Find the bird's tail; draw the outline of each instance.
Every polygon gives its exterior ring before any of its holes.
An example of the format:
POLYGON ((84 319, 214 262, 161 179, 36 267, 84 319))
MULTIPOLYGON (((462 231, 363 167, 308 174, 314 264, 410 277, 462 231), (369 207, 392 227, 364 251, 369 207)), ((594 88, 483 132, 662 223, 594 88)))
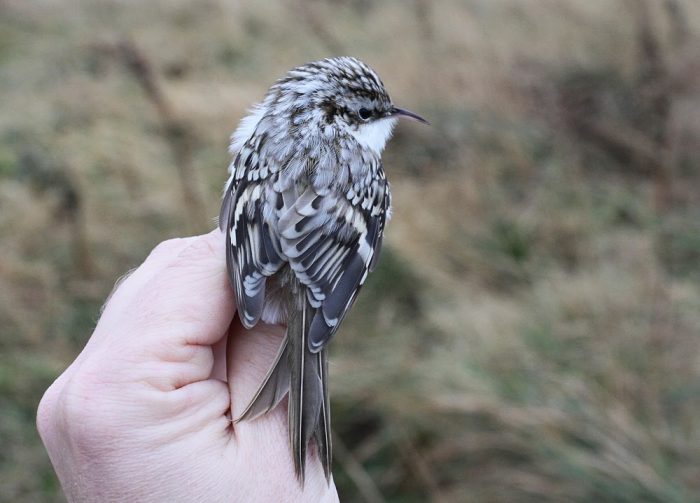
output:
POLYGON ((332 450, 327 372, 327 353, 325 348, 314 354, 309 349, 307 337, 313 313, 313 309, 304 295, 292 295, 295 300, 289 303, 287 332, 272 366, 247 408, 236 421, 253 419, 270 411, 289 393, 288 416, 290 445, 296 474, 302 485, 304 480, 307 447, 311 438, 315 438, 318 455, 323 467, 326 478, 330 479, 331 470, 332 450))

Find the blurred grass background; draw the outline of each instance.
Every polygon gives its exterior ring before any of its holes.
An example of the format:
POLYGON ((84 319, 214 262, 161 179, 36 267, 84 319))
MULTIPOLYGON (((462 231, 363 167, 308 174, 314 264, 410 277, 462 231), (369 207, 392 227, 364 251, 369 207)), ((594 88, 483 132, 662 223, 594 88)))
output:
POLYGON ((260 99, 269 85, 292 66, 330 55, 350 54, 369 62, 383 78, 395 102, 427 117, 434 125, 401 124, 384 157, 396 204, 382 259, 332 348, 332 394, 336 444, 335 475, 343 501, 396 502, 700 502, 700 4, 694 0, 413 0, 175 1, 0 0, 0 479, 0 502, 58 502, 64 499, 34 428, 34 413, 41 394, 83 346, 117 277, 140 263, 157 241, 211 229, 226 175, 228 137, 250 104, 260 99))

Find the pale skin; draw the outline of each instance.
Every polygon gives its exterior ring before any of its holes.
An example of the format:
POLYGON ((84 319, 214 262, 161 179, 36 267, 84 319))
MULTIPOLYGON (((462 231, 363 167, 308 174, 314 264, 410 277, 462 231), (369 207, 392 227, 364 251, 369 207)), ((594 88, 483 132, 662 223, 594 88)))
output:
POLYGON ((230 407, 237 418, 249 401, 274 358, 284 328, 261 325, 245 331, 234 318, 235 306, 225 266, 223 235, 216 230, 208 235, 165 241, 114 291, 86 347, 46 392, 38 408, 37 426, 69 502, 201 502, 338 501, 335 485, 326 481, 322 468, 311 448, 303 491, 295 477, 288 442, 286 403, 254 421, 232 423, 228 414, 230 407))

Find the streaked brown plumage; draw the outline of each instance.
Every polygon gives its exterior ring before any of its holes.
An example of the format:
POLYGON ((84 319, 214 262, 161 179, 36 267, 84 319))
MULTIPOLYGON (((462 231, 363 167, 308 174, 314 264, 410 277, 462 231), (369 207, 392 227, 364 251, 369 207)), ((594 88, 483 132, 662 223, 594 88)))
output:
POLYGON ((394 106, 376 73, 357 59, 345 57, 317 61, 294 69, 273 85, 261 103, 257 105, 234 133, 230 150, 233 157, 220 215, 220 228, 227 233, 227 263, 241 321, 247 329, 261 321, 287 324, 287 333, 273 365, 255 396, 238 421, 252 419, 271 410, 289 393, 289 429, 294 468, 302 484, 304 480, 307 444, 314 437, 326 477, 330 478, 332 455, 328 385, 327 345, 353 303, 368 273, 376 266, 386 222, 390 217, 391 198, 380 155, 399 115, 424 120, 417 115, 394 106))

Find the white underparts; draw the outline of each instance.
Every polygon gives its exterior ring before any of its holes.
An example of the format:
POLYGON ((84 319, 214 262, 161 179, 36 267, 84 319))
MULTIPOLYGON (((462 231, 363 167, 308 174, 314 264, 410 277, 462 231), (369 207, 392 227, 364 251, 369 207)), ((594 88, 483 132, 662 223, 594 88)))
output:
POLYGON ((395 118, 385 118, 348 128, 349 133, 357 140, 361 147, 370 149, 376 153, 381 154, 387 142, 391 136, 395 125, 397 121, 395 118))

